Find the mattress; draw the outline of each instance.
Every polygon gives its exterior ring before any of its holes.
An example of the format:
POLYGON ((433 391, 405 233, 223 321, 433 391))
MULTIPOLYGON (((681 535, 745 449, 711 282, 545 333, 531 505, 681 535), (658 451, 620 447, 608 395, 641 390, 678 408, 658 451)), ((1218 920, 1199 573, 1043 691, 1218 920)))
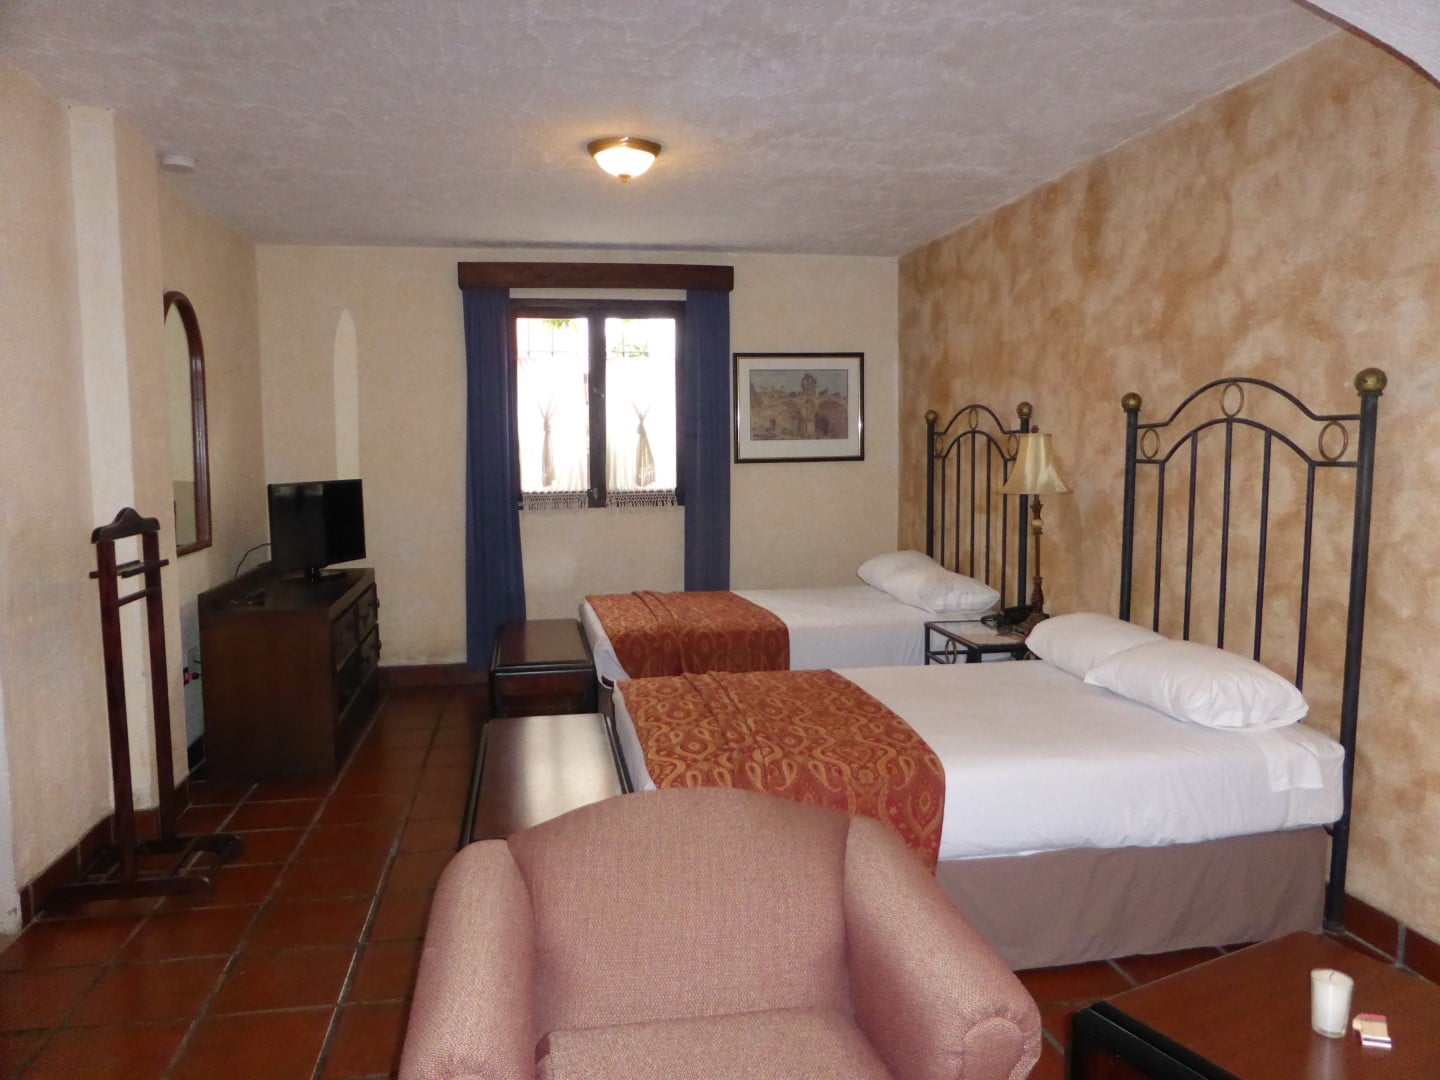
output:
MULTIPOLYGON (((1341 814, 1343 749, 1336 741, 1302 724, 1259 732, 1220 731, 1178 721, 1038 661, 910 668, 865 668, 840 671, 912 725, 938 754, 944 766, 946 790, 940 860, 1017 855, 1076 848, 1108 849, 1188 843, 1334 822, 1341 814)), ((620 689, 615 694, 616 734, 635 790, 653 787, 620 689)))
MULTIPOLYGON (((924 655, 923 626, 942 617, 898 601, 885 592, 864 584, 852 586, 736 591, 739 596, 771 612, 786 624, 790 642, 791 670, 850 667, 920 665, 924 655)), ((628 678, 591 604, 582 600, 579 613, 582 626, 591 646, 598 676, 608 684, 628 678)))

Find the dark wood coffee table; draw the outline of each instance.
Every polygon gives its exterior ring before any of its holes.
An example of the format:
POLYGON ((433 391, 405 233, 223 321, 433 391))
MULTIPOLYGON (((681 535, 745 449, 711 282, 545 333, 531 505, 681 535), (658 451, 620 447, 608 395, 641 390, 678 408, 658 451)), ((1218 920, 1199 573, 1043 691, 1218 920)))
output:
POLYGON ((517 714, 592 712, 597 710, 598 686, 591 651, 577 619, 548 619, 508 623, 502 627, 496 639, 489 675, 492 716, 517 714))
POLYGON ((1269 943, 1252 946, 1091 1006, 1074 1014, 1068 1056, 1070 1080, 1105 1077, 1205 1078, 1209 1080, 1371 1080, 1440 1077, 1440 987, 1319 935, 1296 933, 1269 943), (1330 1040, 1310 1030, 1310 969, 1318 967, 1338 968, 1356 979, 1351 1011, 1386 1014, 1394 1046, 1390 1050, 1363 1048, 1356 1033, 1330 1040))

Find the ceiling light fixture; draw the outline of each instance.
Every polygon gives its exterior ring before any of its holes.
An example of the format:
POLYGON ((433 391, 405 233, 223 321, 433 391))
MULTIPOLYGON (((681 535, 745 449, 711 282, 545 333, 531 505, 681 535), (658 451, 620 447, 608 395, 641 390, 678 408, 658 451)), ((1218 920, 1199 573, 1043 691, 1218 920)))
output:
POLYGON ((624 182, 647 171, 661 152, 661 145, 654 141, 627 136, 597 138, 587 145, 587 150, 603 170, 624 182))
POLYGON ((186 173, 194 171, 196 164, 195 159, 191 155, 176 151, 167 151, 160 156, 160 166, 167 171, 175 173, 186 173))

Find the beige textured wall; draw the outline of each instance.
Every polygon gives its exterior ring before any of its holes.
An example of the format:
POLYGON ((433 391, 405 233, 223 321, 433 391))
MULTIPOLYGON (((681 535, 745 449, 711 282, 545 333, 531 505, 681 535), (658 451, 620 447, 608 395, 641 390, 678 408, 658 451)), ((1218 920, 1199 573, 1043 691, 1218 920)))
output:
MULTIPOLYGON (((360 458, 366 501, 367 563, 375 568, 381 604, 385 664, 453 661, 463 657, 464 405, 463 346, 455 263, 461 254, 440 250, 282 247, 260 246, 257 256, 266 481, 334 478, 337 474, 334 359, 337 325, 347 307, 354 322, 359 388, 360 458)), ((256 522, 249 544, 268 539, 268 521, 256 522)))
MULTIPOLYGON (((254 245, 220 220, 198 210, 163 177, 159 185, 159 218, 163 289, 183 291, 194 307, 205 353, 207 421, 213 545, 177 559, 175 574, 167 586, 173 588, 179 603, 181 656, 187 659, 198 642, 195 596, 230 577, 246 549, 263 539, 268 529, 264 482, 257 287, 254 245)), ((191 719, 189 738, 198 733, 195 717, 191 719)), ((172 447, 172 454, 188 455, 188 449, 172 447)), ((251 557, 248 567, 264 557, 263 551, 251 557)))
MULTIPOLYGON (((897 365, 895 322, 896 268, 893 260, 684 253, 265 247, 258 254, 267 478, 273 480, 333 476, 337 467, 333 361, 336 326, 347 308, 354 321, 359 374, 360 457, 366 486, 368 549, 384 601, 386 663, 457 662, 464 654, 464 350, 456 261, 494 259, 724 262, 735 265, 737 286, 732 299, 732 347, 738 351, 866 351, 866 463, 734 467, 733 575, 736 586, 849 582, 858 562, 893 543, 897 511, 888 485, 896 466, 894 423, 897 365)), ((532 617, 570 616, 586 591, 682 586, 682 517, 671 509, 523 515, 528 607, 532 617)))
POLYGON ((100 645, 93 584, 86 578, 95 563, 86 533, 93 527, 85 403, 79 344, 74 224, 70 196, 69 135, 66 110, 22 76, 0 64, 0 144, 5 147, 5 183, 0 186, 0 233, 7 267, 25 271, 0 274, 0 322, 7 341, 0 353, 0 460, 0 566, 0 671, 10 775, 13 818, 15 879, 23 884, 94 823, 108 809, 108 765, 102 682, 79 674, 99 672, 100 645))
MULTIPOLYGON (((124 506, 155 513, 170 505, 169 479, 159 485, 150 470, 156 466, 168 478, 168 445, 163 407, 165 383, 158 383, 163 408, 156 425, 151 425, 141 410, 156 386, 152 375, 160 372, 160 326, 149 301, 160 284, 154 243, 156 214, 153 150, 114 112, 96 107, 72 106, 67 109, 78 294, 80 356, 85 386, 92 522, 108 522, 124 506)), ((155 742, 150 736, 152 712, 143 613, 135 606, 121 610, 118 619, 134 794, 143 803, 154 798, 155 742)), ((138 556, 138 539, 117 544, 116 557, 121 562, 138 556)), ((173 632, 172 605, 166 604, 166 625, 173 632)), ((172 554, 162 535, 161 555, 172 554)))
MULTIPOLYGON (((186 772, 181 687, 180 599, 197 590, 186 572, 206 562, 175 564, 170 516, 171 480, 161 302, 169 270, 196 303, 212 359, 212 461, 219 456, 218 534, 231 536, 211 560, 214 578, 225 577, 241 530, 234 518, 255 516, 260 465, 260 418, 253 252, 227 229, 193 214, 160 188, 153 147, 123 119, 99 109, 65 107, 23 77, 0 66, 0 140, 6 147, 6 182, 0 194, 6 266, 18 272, 0 275, 0 317, 9 335, 0 366, 7 392, 0 401, 0 457, 11 465, 0 477, 0 675, 10 787, 15 880, 24 885, 96 823, 112 807, 104 687, 90 530, 125 504, 162 518, 161 553, 173 561, 165 576, 168 685, 177 777, 186 772)), ((133 604, 122 613, 135 786, 140 806, 154 805, 153 736, 142 612, 133 604)))
MULTIPOLYGON (((168 415, 168 377, 164 362, 159 187, 155 148, 122 117, 112 116, 116 168, 115 183, 119 225, 119 280, 123 298, 122 325, 116 329, 124 338, 127 396, 106 408, 129 407, 131 498, 101 505, 105 492, 92 490, 98 521, 107 520, 126 503, 161 521, 160 554, 175 566, 175 535, 170 510, 173 502, 168 415)), ((154 714, 150 701, 151 674, 142 605, 134 604, 123 610, 125 676, 137 805, 154 806, 156 801, 154 714)), ((163 603, 173 771, 176 778, 186 775, 185 732, 181 676, 181 638, 176 574, 164 578, 163 603)), ((105 439, 97 439, 92 412, 91 462, 113 453, 105 439)), ((76 240, 83 245, 88 241, 82 233, 76 240)))
MULTIPOLYGON (((1021 199, 988 218, 905 256, 901 264, 901 431, 917 430, 924 408, 949 409, 975 397, 1006 403, 1028 396, 1041 429, 1052 431, 1075 494, 1047 499, 1045 565, 1051 610, 1115 610, 1117 590, 1123 392, 1137 390, 1151 409, 1168 411, 1191 388, 1222 374, 1255 374, 1285 383, 1321 410, 1354 409, 1353 374, 1372 364, 1388 371, 1391 386, 1382 401, 1350 890, 1432 935, 1440 935, 1440 749, 1431 719, 1440 703, 1440 672, 1425 659, 1440 645, 1440 609, 1429 602, 1438 569, 1435 516, 1415 494, 1440 487, 1440 459, 1421 448, 1440 441, 1440 384, 1433 374, 1440 319, 1440 88, 1385 53, 1349 35, 1337 37, 1021 199)), ((901 540, 914 543, 923 534, 923 463, 908 439, 901 454, 901 540)), ((1334 729, 1333 680, 1319 680, 1312 722, 1334 729)), ((1340 631, 1327 608, 1316 633, 1333 642, 1340 631)), ((1322 548, 1331 522, 1344 518, 1340 508, 1321 512, 1322 548)))
POLYGON ((871 556, 893 548, 895 524, 891 494, 899 458, 896 422, 898 385, 897 268, 893 259, 773 256, 736 259, 736 290, 732 300, 732 348, 738 352, 863 352, 865 356, 865 458, 864 462, 752 463, 732 466, 732 582, 736 588, 751 588, 856 584, 855 568, 871 556))

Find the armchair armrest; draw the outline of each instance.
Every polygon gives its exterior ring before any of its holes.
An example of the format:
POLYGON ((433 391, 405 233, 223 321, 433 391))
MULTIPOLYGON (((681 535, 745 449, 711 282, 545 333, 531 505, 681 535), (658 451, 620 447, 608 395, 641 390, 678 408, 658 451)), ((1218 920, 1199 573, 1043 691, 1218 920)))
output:
POLYGON ((871 818, 855 817, 847 840, 844 895, 851 997, 856 1021, 894 1076, 911 1080, 963 1077, 967 1080, 1022 1080, 1040 1054, 1041 1028, 1037 1005, 1003 961, 977 933, 908 848, 886 826, 871 818))
POLYGON ((472 843, 460 851, 441 874, 430 913, 418 978, 399 1070, 400 1080, 450 1080, 463 1077, 510 1078, 533 1077, 535 1068, 534 965, 534 923, 528 890, 503 840, 472 843))

